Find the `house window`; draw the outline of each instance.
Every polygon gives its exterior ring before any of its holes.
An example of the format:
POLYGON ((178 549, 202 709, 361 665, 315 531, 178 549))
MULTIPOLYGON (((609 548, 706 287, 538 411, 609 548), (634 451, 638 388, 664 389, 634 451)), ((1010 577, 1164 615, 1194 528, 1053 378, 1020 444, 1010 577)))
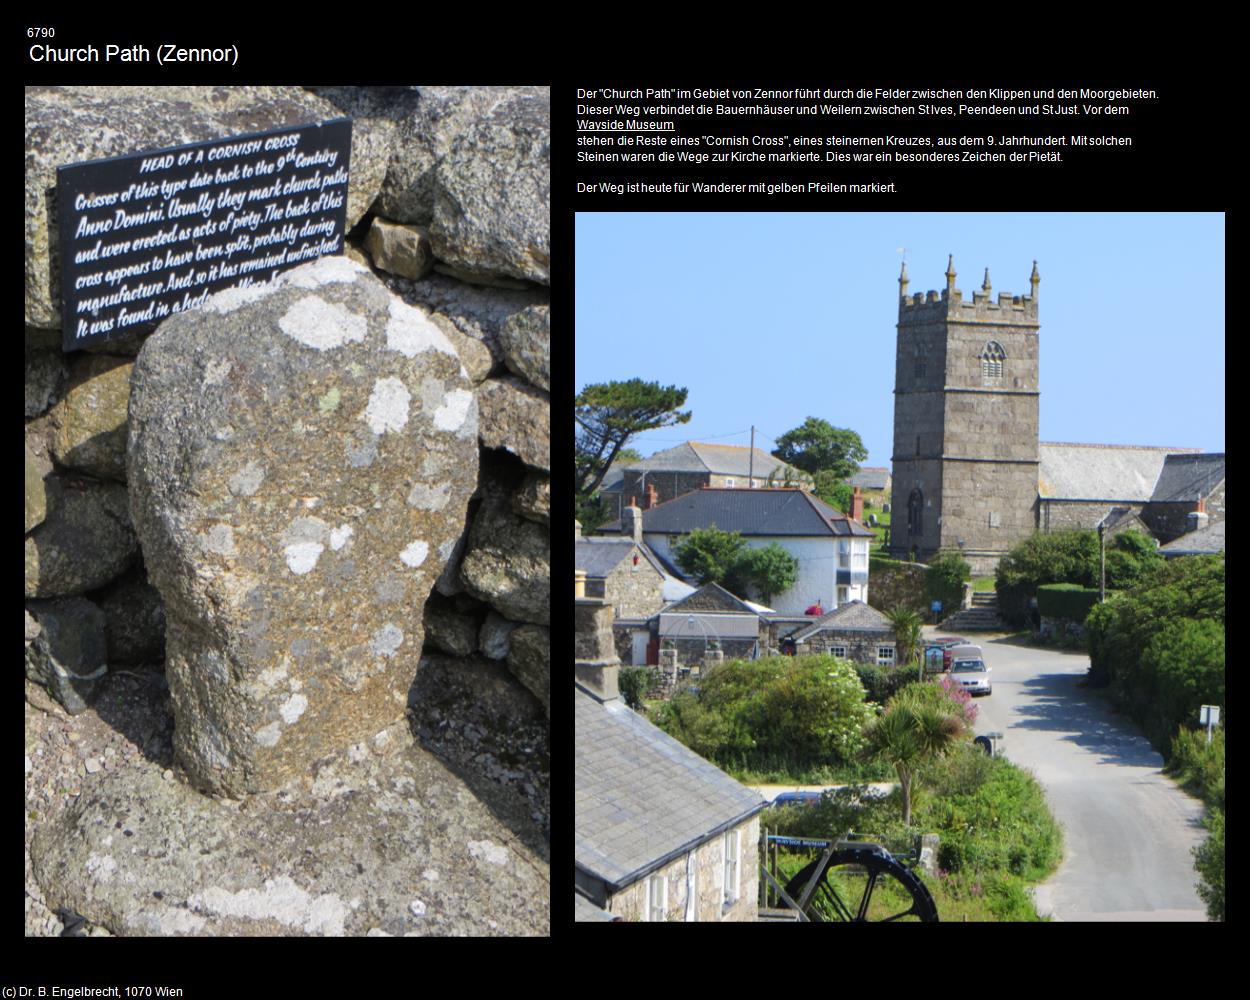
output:
POLYGON ((726 907, 733 904, 739 899, 740 852, 739 831, 728 831, 724 836, 724 900, 726 907))
POLYGON ((848 593, 848 586, 838 586, 837 591, 837 596, 838 604, 841 605, 845 604, 849 600, 848 593))
POLYGON ((895 661, 895 648, 891 645, 879 645, 877 648, 877 661, 878 665, 892 666, 895 661))
POLYGON ((847 540, 840 540, 838 544, 838 566, 841 568, 849 568, 850 548, 850 542, 847 540))
POLYGON ((726 477, 724 481, 725 487, 736 487, 736 482, 735 478, 731 477, 726 477))
POLYGON ((994 380, 1001 379, 1003 375, 1003 363, 1005 359, 1005 353, 1001 345, 995 341, 988 341, 980 356, 983 380, 994 380))
POLYGON ((847 653, 848 647, 843 644, 830 645, 830 652, 834 657, 841 658, 847 658, 848 652, 847 653))
POLYGON ((868 554, 865 548, 861 545, 856 545, 853 555, 853 568, 860 570, 867 569, 868 563, 868 554))
POLYGON ((667 918, 667 881, 663 875, 654 875, 649 878, 647 885, 647 898, 646 919, 651 922, 664 922, 667 918))

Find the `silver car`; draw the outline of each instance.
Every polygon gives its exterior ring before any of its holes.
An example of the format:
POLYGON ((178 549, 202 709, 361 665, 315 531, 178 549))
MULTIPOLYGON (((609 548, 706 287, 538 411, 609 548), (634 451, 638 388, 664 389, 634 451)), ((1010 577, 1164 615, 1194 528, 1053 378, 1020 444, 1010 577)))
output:
POLYGON ((954 648, 951 652, 952 657, 951 674, 952 678, 973 695, 983 693, 987 695, 992 694, 992 687, 989 677, 990 668, 985 665, 980 647, 968 645, 954 648))

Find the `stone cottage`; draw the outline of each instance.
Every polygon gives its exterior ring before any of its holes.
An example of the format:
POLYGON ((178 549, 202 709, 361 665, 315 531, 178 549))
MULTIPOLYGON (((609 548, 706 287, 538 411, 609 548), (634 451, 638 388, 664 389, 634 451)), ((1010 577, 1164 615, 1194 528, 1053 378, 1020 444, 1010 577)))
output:
POLYGON ((895 664, 896 641, 890 621, 876 609, 857 600, 844 605, 807 624, 797 626, 791 621, 776 621, 770 631, 771 644, 780 650, 788 639, 796 655, 813 654, 829 654, 856 662, 891 666, 895 664))
POLYGON ((603 914, 644 922, 736 922, 757 920, 759 815, 767 802, 629 709, 618 696, 618 664, 611 636, 611 608, 598 599, 576 600, 575 777, 575 887, 578 919, 604 919, 603 914))
POLYGON ((586 596, 600 597, 611 604, 617 618, 646 618, 657 612, 664 603, 663 589, 668 576, 659 560, 641 540, 641 512, 638 508, 626 507, 626 529, 623 535, 582 537, 579 529, 575 536, 575 568, 586 572, 586 596))
POLYGON ((718 584, 708 583, 683 599, 667 605, 650 621, 661 648, 677 649, 677 662, 685 667, 706 665, 710 661, 756 658, 760 651, 761 616, 769 610, 736 597, 718 584))

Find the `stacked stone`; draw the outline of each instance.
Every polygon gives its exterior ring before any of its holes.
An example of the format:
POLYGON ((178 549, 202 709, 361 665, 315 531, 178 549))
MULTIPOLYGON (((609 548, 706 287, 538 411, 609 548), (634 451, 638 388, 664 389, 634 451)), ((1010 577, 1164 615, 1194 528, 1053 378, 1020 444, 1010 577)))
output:
MULTIPOLYGON (((548 707, 549 435, 549 96, 546 88, 29 87, 26 100, 26 519, 27 675, 57 693, 71 712, 85 708, 109 665, 163 663, 164 605, 148 577, 126 503, 127 412, 134 361, 146 337, 133 335, 67 355, 60 352, 59 264, 53 195, 57 165, 350 115, 353 129, 348 206, 348 255, 374 269, 395 296, 435 324, 458 353, 478 408, 483 469, 478 492, 425 611, 427 648, 464 658, 487 657, 505 665, 548 707)), ((432 486, 414 502, 434 507, 446 498, 432 486)))
POLYGON ((38 833, 30 849, 35 873, 48 898, 125 934, 303 934, 546 933, 548 873, 528 808, 498 799, 488 808, 411 740, 409 710, 451 664, 498 673, 541 716, 537 703, 488 660, 504 665, 545 708, 549 705, 549 96, 544 88, 241 88, 31 88, 27 90, 26 417, 26 674, 78 713, 111 667, 136 661, 164 669, 173 701, 178 773, 141 768, 117 773, 38 833), (68 355, 60 352, 55 166, 346 116, 354 121, 345 255, 302 265, 268 285, 223 292, 156 329, 68 355), (132 830, 137 813, 159 820, 132 830), (430 649, 456 657, 430 664, 430 649))

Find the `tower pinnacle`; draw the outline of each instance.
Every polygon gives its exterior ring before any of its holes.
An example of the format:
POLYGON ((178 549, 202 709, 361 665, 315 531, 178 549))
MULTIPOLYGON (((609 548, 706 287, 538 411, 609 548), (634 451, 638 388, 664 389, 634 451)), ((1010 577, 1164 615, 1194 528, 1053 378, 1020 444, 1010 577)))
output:
POLYGON ((953 293, 956 275, 953 263, 953 254, 948 256, 948 267, 946 273, 948 293, 953 293))
POLYGON ((900 297, 906 297, 909 281, 905 260, 903 261, 899 279, 900 289, 900 297))
POLYGON ((1037 263, 1034 259, 1032 273, 1030 278, 1031 288, 1031 297, 1036 302, 1038 295, 1038 289, 1040 278, 1037 267, 1037 263))
POLYGON ((985 294, 989 296, 991 292, 991 285, 988 266, 985 270, 984 279, 982 289, 985 294))

